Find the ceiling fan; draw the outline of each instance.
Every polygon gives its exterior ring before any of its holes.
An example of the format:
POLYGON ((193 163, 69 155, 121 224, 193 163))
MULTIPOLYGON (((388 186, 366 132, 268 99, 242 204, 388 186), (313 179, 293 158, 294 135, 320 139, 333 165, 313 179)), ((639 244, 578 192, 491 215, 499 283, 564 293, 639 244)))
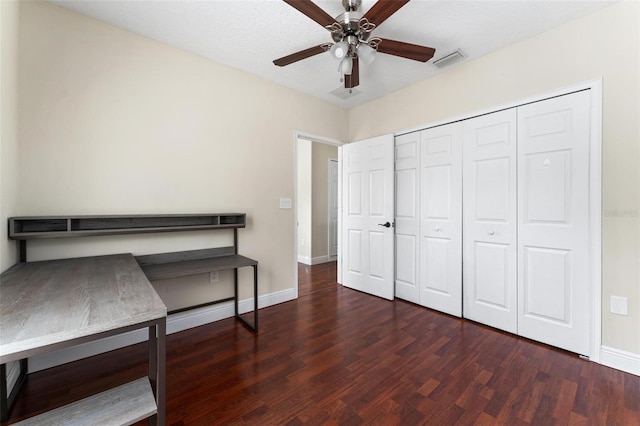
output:
POLYGON ((371 37, 371 32, 410 0, 378 0, 364 15, 358 11, 363 0, 341 0, 346 12, 334 19, 318 6, 310 0, 282 0, 327 29, 331 34, 333 42, 324 43, 283 57, 273 61, 276 66, 285 66, 321 53, 329 51, 334 58, 340 60, 339 71, 344 77, 344 87, 350 90, 359 85, 359 58, 367 65, 372 62, 377 52, 414 60, 422 62, 426 62, 432 58, 435 52, 434 48, 387 39, 371 37))

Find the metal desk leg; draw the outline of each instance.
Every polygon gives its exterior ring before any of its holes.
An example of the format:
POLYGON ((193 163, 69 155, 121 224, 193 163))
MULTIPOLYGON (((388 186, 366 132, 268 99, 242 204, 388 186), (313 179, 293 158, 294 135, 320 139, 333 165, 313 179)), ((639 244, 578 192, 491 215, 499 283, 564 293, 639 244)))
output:
POLYGON ((157 414, 149 419, 149 424, 153 425, 162 426, 166 424, 166 323, 166 318, 161 318, 155 326, 149 327, 149 378, 154 394, 156 398, 157 414))
POLYGON ((258 272, 257 265, 253 265, 254 279, 254 331, 257 332, 258 330, 258 272))
POLYGON ((234 315, 239 318, 239 313, 238 292, 238 268, 234 268, 234 315))
POLYGON ((5 421, 8 419, 10 411, 18 394, 27 378, 28 370, 28 359, 25 358, 19 361, 20 365, 20 372, 15 384, 11 392, 8 392, 7 369, 5 364, 0 364, 0 421, 5 421))
POLYGON ((253 331, 257 333, 258 329, 258 278, 257 265, 250 265, 253 267, 254 275, 253 296, 254 294, 254 320, 253 324, 249 323, 246 319, 239 314, 238 307, 238 270, 236 267, 234 270, 234 289, 235 317, 242 321, 245 325, 253 331))

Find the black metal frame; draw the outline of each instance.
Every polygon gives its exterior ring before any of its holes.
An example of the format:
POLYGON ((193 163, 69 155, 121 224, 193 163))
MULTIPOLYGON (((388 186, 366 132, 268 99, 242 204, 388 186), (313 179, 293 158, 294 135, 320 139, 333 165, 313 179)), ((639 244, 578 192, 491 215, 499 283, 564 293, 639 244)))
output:
POLYGON ((258 282, 258 276, 257 265, 250 265, 253 267, 254 281, 254 306, 253 313, 254 319, 253 324, 249 323, 239 312, 238 293, 238 268, 234 269, 234 313, 235 317, 240 320, 243 324, 256 333, 257 333, 258 329, 258 294, 257 290, 258 282))
MULTIPOLYGON (((242 322, 243 324, 256 333, 258 332, 258 276, 257 263, 256 265, 252 265, 254 278, 253 277, 254 309, 254 320, 253 325, 250 323, 243 317, 239 314, 238 289, 238 268, 234 268, 234 316, 242 322)), ((238 254, 238 236, 237 229, 234 229, 234 244, 235 254, 238 254)))
POLYGON ((9 418, 10 411, 27 377, 28 371, 28 360, 27 358, 19 360, 20 366, 20 373, 16 382, 11 392, 9 394, 8 390, 7 371, 6 364, 0 364, 0 421, 5 421, 9 418))
MULTIPOLYGON (((15 400, 27 378, 28 372, 28 358, 20 359, 19 361, 20 372, 17 380, 11 392, 8 392, 8 385, 6 364, 0 364, 0 421, 6 421, 14 404, 15 400)), ((18 262, 21 263, 26 262, 27 258, 27 253, 26 248, 27 244, 27 240, 18 240, 18 262)))

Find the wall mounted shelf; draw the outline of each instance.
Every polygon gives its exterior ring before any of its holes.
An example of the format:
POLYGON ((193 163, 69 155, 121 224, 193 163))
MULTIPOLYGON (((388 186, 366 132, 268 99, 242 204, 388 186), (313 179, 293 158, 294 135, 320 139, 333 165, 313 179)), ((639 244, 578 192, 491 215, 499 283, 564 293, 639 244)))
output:
POLYGON ((15 240, 22 240, 52 238, 60 238, 92 236, 145 233, 170 232, 196 230, 244 228, 246 224, 246 213, 225 213, 223 214, 152 215, 123 215, 101 216, 69 216, 15 217, 9 218, 9 238, 15 240))

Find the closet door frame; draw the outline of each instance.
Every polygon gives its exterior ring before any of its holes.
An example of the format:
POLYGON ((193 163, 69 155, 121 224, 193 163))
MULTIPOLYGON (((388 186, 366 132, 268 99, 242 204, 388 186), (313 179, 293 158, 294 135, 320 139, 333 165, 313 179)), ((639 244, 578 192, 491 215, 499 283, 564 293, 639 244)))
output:
POLYGON ((589 181, 589 223, 590 243, 589 250, 590 272, 589 294, 590 306, 590 350, 589 359, 595 362, 601 363, 602 337, 601 329, 602 323, 602 252, 601 248, 602 240, 602 180, 601 176, 602 142, 602 77, 562 88, 553 90, 515 101, 494 106, 475 112, 417 126, 396 132, 395 136, 401 135, 472 118, 540 101, 581 91, 589 90, 591 95, 590 114, 589 181))

